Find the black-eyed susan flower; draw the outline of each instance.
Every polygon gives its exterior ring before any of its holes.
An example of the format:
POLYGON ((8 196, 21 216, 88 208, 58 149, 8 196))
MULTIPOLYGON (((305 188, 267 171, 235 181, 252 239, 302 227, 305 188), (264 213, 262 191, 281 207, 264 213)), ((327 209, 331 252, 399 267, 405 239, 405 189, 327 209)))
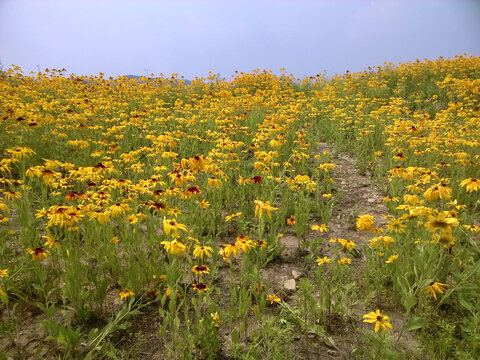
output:
POLYGON ((430 295, 431 297, 432 298, 437 299, 437 293, 439 294, 443 294, 449 285, 437 282, 433 282, 425 288, 425 293, 430 295))
POLYGON ((332 259, 327 257, 328 256, 324 256, 323 258, 318 257, 316 260, 317 264, 320 266, 324 264, 328 264, 332 262, 332 259))
POLYGON ((357 221, 356 225, 358 229, 364 231, 372 229, 372 228, 374 221, 374 217, 371 215, 366 214, 358 217, 357 216, 357 221))
POLYGON ((219 326, 220 321, 220 317, 218 313, 219 312, 214 312, 216 313, 211 313, 210 316, 212 320, 212 324, 216 327, 218 328, 219 326))
POLYGON ((28 247, 26 251, 31 255, 33 260, 42 260, 46 259, 49 253, 49 251, 40 247, 33 249, 29 248, 28 247))
POLYGON ((119 242, 119 238, 115 236, 116 237, 112 237, 109 241, 110 243, 114 244, 119 242))
POLYGON ((89 217, 90 217, 89 220, 97 219, 98 223, 103 224, 109 221, 109 214, 99 210, 97 211, 93 211, 88 213, 89 217))
POLYGON ((152 300, 156 299, 159 295, 159 293, 157 289, 151 288, 147 288, 144 294, 146 298, 152 300))
POLYGON ((480 190, 480 179, 472 178, 468 178, 464 180, 460 183, 461 188, 462 187, 466 187, 466 191, 469 192, 477 191, 480 190))
POLYGON ((209 289, 208 285, 204 283, 194 283, 193 285, 192 283, 192 288, 198 292, 199 293, 203 292, 204 291, 208 291, 209 289))
POLYGON ((167 207, 168 206, 164 203, 150 202, 152 203, 148 203, 148 208, 154 213, 159 214, 157 213, 162 213, 167 207))
POLYGON ((163 229, 164 233, 168 235, 168 234, 172 233, 172 236, 177 237, 179 236, 178 231, 181 230, 186 232, 187 230, 185 225, 183 224, 178 223, 175 219, 165 219, 163 222, 163 229))
POLYGON ((267 214, 271 219, 271 211, 275 211, 279 209, 278 208, 271 206, 268 201, 255 200, 254 202, 255 206, 255 216, 259 216, 257 217, 261 220, 264 210, 267 214))
POLYGON ((5 198, 11 200, 20 199, 22 196, 20 192, 10 191, 6 191, 5 193, 4 191, 5 198))
POLYGON ((391 329, 392 330, 393 328, 390 322, 389 323, 390 318, 389 317, 382 314, 378 308, 375 312, 371 312, 363 316, 363 322, 370 323, 375 323, 375 327, 374 329, 377 334, 380 330, 384 333, 388 332, 387 331, 387 329, 391 329))
POLYGON ((41 236, 47 241, 45 241, 44 246, 46 246, 50 248, 59 248, 60 246, 60 244, 54 240, 52 236, 48 235, 41 236))
POLYGON ((221 187, 222 183, 223 182, 219 179, 215 177, 212 177, 208 179, 207 183, 207 187, 212 188, 217 188, 221 187))
POLYGON ((197 274, 203 274, 208 275, 210 271, 210 269, 205 265, 196 265, 192 267, 192 272, 196 273, 197 274))
POLYGON ((336 164, 330 163, 324 163, 319 166, 320 169, 326 172, 329 172, 329 170, 334 169, 336 166, 336 164))
POLYGON ((267 244, 266 241, 262 240, 258 240, 257 242, 257 246, 259 246, 261 248, 266 248, 267 244))
POLYGON ((394 254, 394 255, 389 256, 385 262, 385 263, 389 263, 390 264, 396 262, 398 260, 399 256, 398 254, 394 254))
POLYGON ((269 294, 267 295, 266 296, 266 301, 270 303, 270 305, 272 305, 277 304, 281 302, 281 298, 279 297, 275 294, 269 294))
POLYGON ((236 240, 235 246, 240 249, 245 253, 255 246, 255 244, 249 237, 245 235, 240 235, 242 236, 238 236, 236 240))
POLYGON ((171 240, 173 241, 162 241, 161 243, 164 247, 165 251, 173 255, 181 255, 185 253, 186 247, 183 243, 176 240, 171 240))
POLYGON ((201 200, 203 201, 198 202, 199 206, 201 209, 205 209, 209 207, 210 205, 210 204, 207 200, 203 199, 201 200))
POLYGON ((195 155, 194 157, 190 158, 189 159, 189 164, 193 172, 194 171, 201 171, 204 169, 205 165, 205 160, 203 156, 201 155, 195 155))
POLYGON ((208 257, 210 257, 212 252, 213 252, 213 248, 208 246, 204 246, 194 245, 193 256, 202 260, 205 256, 208 257))
POLYGON ((470 231, 475 232, 480 232, 480 226, 470 225, 463 225, 463 227, 470 231))
POLYGON ((393 218, 387 223, 387 227, 390 232, 395 233, 404 233, 406 230, 406 226, 403 219, 399 218, 393 218))
POLYGON ((239 212, 232 214, 225 217, 225 221, 227 222, 235 218, 240 216, 241 214, 242 216, 242 212, 239 212))
POLYGON ((116 203, 118 204, 111 205, 107 210, 107 214, 112 217, 120 216, 130 209, 129 205, 125 203, 116 203))
POLYGON ((125 288, 119 293, 119 297, 123 300, 124 300, 130 297, 134 296, 135 292, 134 289, 130 288, 125 288))
POLYGON ((344 265, 350 265, 352 262, 350 258, 346 257, 342 258, 337 261, 339 263, 337 264, 344 265))
POLYGON ((296 222, 295 219, 295 218, 293 215, 289 217, 286 220, 286 224, 289 226, 294 226, 296 222))
POLYGON ((442 231, 451 231, 451 228, 459 225, 459 222, 457 218, 452 216, 448 211, 444 211, 434 215, 430 215, 427 222, 424 225, 427 230, 434 232, 439 229, 442 231))
POLYGON ((316 224, 311 226, 311 230, 321 232, 327 232, 328 230, 328 228, 326 224, 322 224, 318 225, 316 224))
POLYGON ((230 256, 233 255, 233 257, 236 257, 238 252, 240 249, 237 244, 238 243, 232 243, 228 244, 221 244, 220 252, 219 252, 223 259, 227 261, 228 259, 229 261, 230 256))
POLYGON ((8 269, 0 269, 0 278, 7 277, 8 277, 8 269))

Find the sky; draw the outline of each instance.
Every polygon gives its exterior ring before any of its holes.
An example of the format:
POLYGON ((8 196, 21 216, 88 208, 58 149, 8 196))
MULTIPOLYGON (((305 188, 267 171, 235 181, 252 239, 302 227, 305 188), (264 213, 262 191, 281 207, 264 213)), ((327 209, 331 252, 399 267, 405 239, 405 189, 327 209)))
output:
POLYGON ((480 55, 480 0, 381 0, 371 1, 255 0, 190 1, 98 0, 0 0, 0 60, 4 69, 14 64, 22 67, 25 72, 54 68, 66 68, 68 72, 79 75, 103 73, 108 76, 123 75, 170 74, 175 73, 188 79, 207 76, 209 71, 227 78, 233 75, 235 71, 250 72, 255 69, 268 69, 278 74, 280 67, 299 78, 325 72, 329 75, 360 71, 387 62, 400 63, 426 58, 451 57, 457 54, 480 55))

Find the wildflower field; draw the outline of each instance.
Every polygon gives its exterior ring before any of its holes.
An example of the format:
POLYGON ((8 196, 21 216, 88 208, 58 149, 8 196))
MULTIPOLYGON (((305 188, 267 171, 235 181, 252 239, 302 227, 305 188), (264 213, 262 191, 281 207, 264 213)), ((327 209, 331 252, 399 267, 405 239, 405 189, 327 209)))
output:
POLYGON ((480 58, 464 56, 379 67, 329 78, 320 75, 300 80, 286 73, 256 71, 225 80, 213 75, 186 83, 175 76, 138 79, 66 76, 59 69, 26 75, 16 66, 0 74, 0 359, 331 359, 335 358, 380 359, 471 359, 480 357, 480 58))

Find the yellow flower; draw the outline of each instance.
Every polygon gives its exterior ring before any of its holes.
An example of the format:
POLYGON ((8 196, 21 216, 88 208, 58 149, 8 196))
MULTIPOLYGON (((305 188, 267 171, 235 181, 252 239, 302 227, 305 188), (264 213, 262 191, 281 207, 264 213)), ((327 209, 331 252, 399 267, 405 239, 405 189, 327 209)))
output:
POLYGON ((113 205, 108 208, 107 213, 110 216, 115 217, 121 215, 131 208, 129 206, 129 205, 124 203, 122 204, 118 203, 113 205))
POLYGON ((286 220, 286 222, 288 226, 292 226, 295 225, 296 221, 295 222, 295 218, 293 215, 289 217, 286 220))
POLYGON ((258 218, 261 219, 262 217, 263 211, 265 211, 271 219, 271 215, 270 211, 274 211, 279 209, 278 208, 271 206, 268 201, 255 200, 254 202, 255 206, 255 216, 259 215, 258 216, 258 218))
POLYGON ((31 255, 32 255, 32 259, 37 260, 42 260, 46 259, 48 254, 49 254, 49 251, 42 248, 34 248, 36 249, 27 248, 27 252, 31 255))
POLYGON ((309 176, 304 174, 299 174, 295 176, 294 181, 295 184, 301 184, 305 185, 309 183, 311 181, 309 176))
POLYGON ((44 246, 48 246, 49 248, 58 247, 56 248, 60 247, 60 244, 53 239, 50 235, 45 235, 41 237, 47 240, 46 241, 44 244, 44 246))
POLYGON ((275 294, 270 294, 266 295, 266 302, 267 300, 270 304, 271 305, 282 302, 281 301, 281 298, 279 297, 275 294))
POLYGON ((200 208, 205 209, 209 207, 210 205, 210 203, 204 199, 200 202, 198 202, 198 203, 200 207, 200 208))
POLYGON ((21 193, 12 191, 6 191, 8 192, 4 192, 5 198, 10 200, 19 199, 22 197, 21 193))
POLYGON ((132 214, 130 215, 126 218, 126 222, 131 223, 129 224, 133 224, 138 223, 139 219, 138 221, 138 216, 136 214, 132 214))
POLYGON ((212 320, 212 324, 216 327, 218 328, 219 327, 220 317, 218 313, 219 312, 214 312, 216 313, 211 313, 210 315, 212 320))
POLYGON ((237 248, 241 249, 245 253, 255 246, 255 245, 252 240, 250 240, 248 236, 244 235, 237 237, 236 242, 235 244, 237 248))
POLYGON ((434 232, 438 229, 445 231, 451 231, 451 227, 455 227, 459 225, 459 222, 457 218, 451 216, 451 215, 448 211, 444 211, 437 214, 436 216, 434 215, 429 216, 428 221, 424 225, 429 231, 434 232))
POLYGON ((192 171, 202 171, 205 165, 205 160, 203 156, 201 155, 195 155, 194 157, 190 158, 189 159, 189 164, 192 171))
POLYGON ((457 200, 453 200, 455 201, 451 201, 447 204, 451 207, 456 209, 457 210, 462 210, 466 209, 466 206, 464 205, 458 204, 457 200))
POLYGON ((203 259, 204 256, 209 257, 210 257, 212 252, 213 252, 213 248, 208 246, 204 246, 194 245, 194 247, 193 256, 196 258, 203 259))
POLYGON ((171 231, 172 232, 172 236, 177 237, 179 236, 178 231, 178 230, 187 231, 186 226, 182 224, 178 223, 177 223, 175 219, 165 219, 163 222, 163 227, 164 233, 168 235, 171 231))
POLYGON ((423 196, 426 200, 431 201, 433 201, 439 198, 444 199, 449 199, 451 196, 451 188, 444 184, 438 184, 429 188, 424 192, 423 196))
POLYGON ((196 273, 197 274, 204 274, 208 275, 210 271, 210 270, 207 266, 203 265, 196 265, 192 267, 192 272, 196 273))
POLYGON ((378 308, 375 312, 371 312, 363 316, 364 319, 363 322, 370 323, 375 323, 375 332, 377 332, 378 333, 381 329, 383 333, 387 333, 387 328, 392 329, 394 328, 392 326, 389 321, 391 319, 387 316, 382 315, 382 314, 378 308))
POLYGON ((374 217, 371 215, 365 214, 367 215, 362 215, 357 218, 357 223, 356 225, 358 229, 363 231, 371 229, 374 222, 374 217))
POLYGON ((388 230, 393 233, 404 233, 406 228, 406 226, 404 222, 401 218, 395 218, 391 220, 390 220, 387 225, 388 230))
POLYGON ((326 172, 327 172, 331 169, 334 169, 336 166, 336 164, 330 163, 324 163, 319 166, 320 169, 326 172))
POLYGON ((207 187, 212 188, 216 188, 221 187, 222 183, 221 180, 215 177, 210 177, 212 178, 209 178, 207 183, 207 187))
POLYGON ((338 261, 339 264, 344 265, 351 264, 351 259, 346 257, 344 258, 343 258, 339 260, 338 261))
POLYGON ((135 292, 134 293, 134 289, 130 289, 126 288, 119 293, 120 298, 123 300, 128 298, 129 297, 133 296, 135 292))
POLYGON ((186 246, 182 243, 175 240, 171 240, 173 241, 162 241, 161 244, 164 245, 164 249, 168 252, 174 255, 181 255, 185 252, 186 248, 186 246))
POLYGON ((196 284, 192 284, 193 289, 198 291, 198 293, 201 293, 203 291, 208 291, 209 289, 208 285, 203 283, 198 283, 196 284))
POLYGON ((262 240, 258 240, 256 244, 258 246, 261 248, 266 248, 267 245, 266 241, 262 240))
POLYGON ((464 227, 468 230, 474 232, 480 232, 480 226, 470 225, 463 225, 463 227, 464 227))
POLYGON ((119 238, 118 237, 114 237, 110 239, 109 242, 113 244, 116 243, 120 242, 119 241, 119 238))
POLYGON ((269 144, 272 148, 277 147, 278 147, 282 146, 282 142, 277 139, 272 139, 269 143, 269 144))
POLYGON ((7 277, 8 277, 8 269, 2 269, 4 270, 0 270, 0 278, 7 277))
POLYGON ((460 183, 461 188, 462 187, 466 186, 466 190, 467 192, 471 192, 480 190, 480 179, 472 178, 467 178, 460 183))
POLYGON ((319 266, 324 264, 328 264, 332 262, 332 259, 327 257, 328 256, 326 256, 322 258, 318 257, 316 261, 319 266))
POLYGON ((237 243, 231 243, 229 244, 221 244, 220 254, 225 261, 226 261, 229 259, 230 255, 233 255, 235 257, 236 257, 238 252, 240 249, 237 243))
POLYGON ((393 263, 398 260, 399 255, 398 254, 394 254, 394 255, 389 256, 387 260, 386 259, 385 263, 393 263))
POLYGON ((328 228, 326 224, 316 225, 316 224, 311 226, 311 230, 321 232, 327 232, 328 230, 328 228))
POLYGON ((340 238, 333 238, 335 239, 330 239, 329 242, 336 243, 334 242, 339 243, 341 244, 344 251, 346 251, 345 250, 350 252, 354 249, 356 248, 356 244, 353 241, 340 238))
POLYGON ((386 196, 388 197, 384 197, 382 200, 385 202, 398 202, 399 200, 399 198, 398 197, 386 196))
POLYGON ((437 282, 432 282, 430 285, 425 288, 425 293, 430 294, 430 296, 436 300, 437 298, 436 293, 442 294, 444 293, 446 289, 444 289, 450 285, 446 284, 445 284, 437 282))
POLYGON ((243 212, 237 212, 237 213, 229 215, 225 217, 225 221, 227 222, 243 214, 241 213, 243 212))

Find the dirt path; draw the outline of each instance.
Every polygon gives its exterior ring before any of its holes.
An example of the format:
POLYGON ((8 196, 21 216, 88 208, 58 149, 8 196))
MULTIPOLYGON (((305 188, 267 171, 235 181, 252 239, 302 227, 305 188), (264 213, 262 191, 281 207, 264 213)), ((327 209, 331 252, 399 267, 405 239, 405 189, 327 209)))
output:
MULTIPOLYGON (((375 236, 370 232, 356 230, 356 218, 361 215, 366 214, 374 216, 374 226, 382 228, 388 223, 385 217, 389 213, 382 200, 385 195, 377 188, 368 174, 362 175, 356 164, 355 157, 345 153, 335 153, 334 144, 320 143, 318 153, 329 151, 333 156, 332 162, 337 166, 330 171, 337 192, 335 196, 336 202, 328 225, 329 231, 322 235, 325 241, 320 250, 323 255, 331 255, 336 244, 327 241, 332 238, 342 238, 354 241, 360 252, 359 256, 353 258, 352 265, 355 269, 353 277, 356 281, 361 281, 366 263, 365 249, 368 240, 375 236)), ((319 338, 314 337, 310 334, 302 336, 298 341, 293 343, 293 349, 296 359, 327 359, 350 358, 354 349, 359 346, 360 330, 368 328, 362 321, 362 316, 368 312, 376 310, 366 304, 360 303, 357 298, 352 304, 352 310, 347 318, 338 316, 332 320, 332 329, 327 335, 335 341, 335 347, 329 346, 319 338)), ((288 295, 284 300, 291 305, 295 304, 297 299, 295 292, 296 288, 284 290, 293 284, 298 284, 298 279, 304 276, 310 277, 308 271, 313 269, 311 264, 306 264, 305 257, 299 247, 298 239, 292 235, 287 235, 282 240, 285 249, 279 261, 269 264, 262 272, 263 277, 271 282, 273 288, 288 295)), ((393 340, 397 341, 401 328, 405 323, 405 318, 401 307, 397 304, 385 304, 384 309, 391 318, 394 325, 393 340)), ((400 339, 398 350, 420 348, 413 335, 403 333, 400 339)), ((317 233, 312 232, 309 237, 318 237, 317 233)))

